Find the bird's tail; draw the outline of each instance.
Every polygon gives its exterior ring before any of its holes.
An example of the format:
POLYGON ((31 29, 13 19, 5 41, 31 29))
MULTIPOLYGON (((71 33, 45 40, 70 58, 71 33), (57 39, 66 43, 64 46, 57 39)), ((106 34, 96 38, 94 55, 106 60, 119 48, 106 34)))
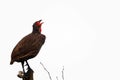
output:
POLYGON ((11 60, 10 64, 11 66, 14 62, 15 61, 11 60))

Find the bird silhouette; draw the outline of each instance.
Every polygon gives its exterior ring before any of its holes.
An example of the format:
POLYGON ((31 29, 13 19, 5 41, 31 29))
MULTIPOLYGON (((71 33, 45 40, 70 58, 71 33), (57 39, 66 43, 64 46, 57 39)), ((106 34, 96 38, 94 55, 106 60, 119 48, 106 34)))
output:
POLYGON ((40 22, 43 20, 38 20, 40 21, 36 21, 33 25, 33 31, 29 34, 21 39, 18 43, 13 50, 11 55, 11 59, 10 63, 11 65, 15 62, 21 62, 23 70, 24 74, 25 73, 24 64, 25 61, 26 63, 26 64, 28 67, 28 69, 31 69, 27 61, 28 60, 35 57, 39 52, 41 48, 45 41, 46 37, 45 35, 41 33, 42 29, 41 31, 41 27, 43 23, 44 22, 40 22))

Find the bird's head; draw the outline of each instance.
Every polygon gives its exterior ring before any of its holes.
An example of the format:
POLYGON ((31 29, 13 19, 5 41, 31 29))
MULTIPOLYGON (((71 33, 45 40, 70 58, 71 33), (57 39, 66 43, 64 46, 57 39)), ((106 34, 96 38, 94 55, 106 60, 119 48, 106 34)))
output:
POLYGON ((44 22, 41 21, 43 20, 38 20, 40 21, 36 21, 33 25, 33 32, 40 32, 40 34, 42 30, 41 27, 44 22))

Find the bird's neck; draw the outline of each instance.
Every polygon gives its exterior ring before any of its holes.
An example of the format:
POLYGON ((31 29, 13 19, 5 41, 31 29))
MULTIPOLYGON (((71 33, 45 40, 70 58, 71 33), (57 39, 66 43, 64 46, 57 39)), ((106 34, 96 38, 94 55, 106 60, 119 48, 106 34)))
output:
POLYGON ((32 33, 36 33, 40 34, 42 33, 38 30, 33 30, 32 33))
POLYGON ((41 34, 41 31, 38 29, 34 27, 33 28, 32 34, 33 33, 37 33, 41 34))

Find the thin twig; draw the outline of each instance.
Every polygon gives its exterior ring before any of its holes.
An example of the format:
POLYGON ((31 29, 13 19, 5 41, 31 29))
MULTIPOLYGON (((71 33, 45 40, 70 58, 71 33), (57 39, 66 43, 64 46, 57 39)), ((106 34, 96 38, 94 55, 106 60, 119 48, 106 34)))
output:
POLYGON ((62 79, 64 80, 64 67, 63 65, 62 74, 62 79))
POLYGON ((50 73, 45 67, 42 63, 41 61, 40 63, 44 69, 48 74, 50 80, 52 80, 50 73))
POLYGON ((56 79, 58 80, 58 76, 56 76, 56 79))

